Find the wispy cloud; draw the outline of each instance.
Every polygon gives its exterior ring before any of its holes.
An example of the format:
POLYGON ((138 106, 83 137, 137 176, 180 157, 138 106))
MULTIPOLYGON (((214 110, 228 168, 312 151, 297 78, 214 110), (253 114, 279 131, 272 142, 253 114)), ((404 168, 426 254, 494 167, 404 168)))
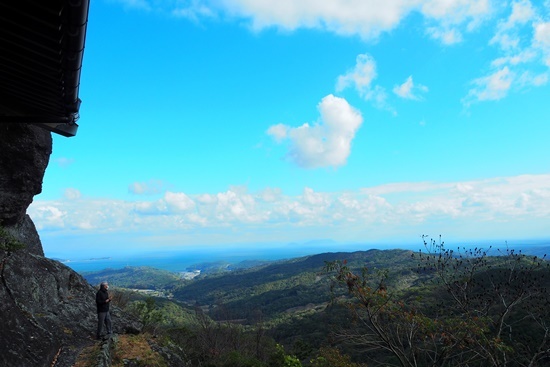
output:
POLYGON ((536 9, 529 0, 519 0, 511 3, 508 16, 502 20, 498 22, 494 36, 489 41, 489 45, 496 47, 500 56, 492 61, 490 65, 491 69, 486 76, 475 79, 472 83, 473 87, 469 91, 463 102, 467 107, 476 102, 501 99, 508 95, 509 91, 541 86, 547 84, 549 78, 550 56, 550 23, 542 21, 541 11, 536 9))
POLYGON ((494 10, 491 6, 490 0, 480 0, 476 1, 468 0, 449 0, 445 1, 437 0, 429 0, 425 1, 420 1, 421 11, 427 21, 426 34, 446 45, 451 45, 457 43, 462 42, 464 38, 463 33, 472 31, 479 27, 480 24, 491 16, 494 10))
POLYGON ((337 91, 341 91, 351 86, 355 88, 364 98, 371 94, 373 80, 377 77, 376 67, 376 63, 373 57, 368 54, 361 54, 356 57, 356 62, 355 66, 344 74, 339 76, 337 80, 336 89, 337 91))
POLYGON ((489 0, 414 0, 416 1, 400 0, 381 2, 377 0, 328 0, 322 1, 308 0, 304 1, 286 0, 211 0, 201 1, 195 0, 177 1, 127 0, 117 0, 127 7, 146 10, 154 9, 196 21, 202 18, 220 18, 244 20, 252 30, 257 31, 273 27, 289 31, 304 28, 322 30, 344 36, 358 36, 366 40, 376 39, 381 33, 391 31, 413 12, 421 14, 427 21, 427 34, 447 44, 462 41, 462 32, 470 31, 490 16, 493 11, 489 0))
POLYGON ((337 0, 317 1, 301 1, 285 0, 281 1, 263 0, 227 0, 221 2, 223 9, 231 14, 250 19, 252 29, 259 30, 270 27, 277 27, 289 30, 300 28, 318 29, 333 32, 340 35, 357 35, 366 40, 377 38, 381 33, 390 31, 399 25, 401 21, 413 12, 419 13, 426 18, 430 35, 446 43, 453 43, 462 40, 461 32, 473 29, 484 20, 489 17, 493 10, 489 0, 422 0, 412 1, 402 0, 383 2, 372 0, 361 0, 341 1, 337 0))
POLYGON ((335 88, 336 92, 341 92, 346 89, 351 87, 355 89, 361 97, 373 103, 375 107, 388 110, 395 113, 394 109, 387 103, 387 94, 384 87, 377 85, 373 85, 373 81, 377 78, 376 62, 372 56, 368 54, 359 54, 356 58, 356 62, 353 68, 352 68, 342 75, 338 76, 335 88))
POLYGON ((320 117, 319 121, 312 125, 305 123, 298 127, 292 127, 282 124, 271 126, 266 132, 278 142, 289 141, 288 157, 291 161, 304 168, 335 167, 344 165, 351 152, 351 145, 356 133, 363 121, 361 114, 350 105, 345 99, 329 95, 322 99, 318 106, 320 117))
POLYGON ((476 101, 500 100, 506 96, 512 84, 515 74, 506 66, 487 76, 476 79, 471 83, 475 86, 469 92, 463 101, 467 106, 476 101))
MULTIPOLYGON (((446 46, 468 41, 468 35, 479 30, 482 26, 493 27, 493 36, 487 41, 490 46, 497 48, 500 55, 492 64, 498 64, 474 81, 473 87, 462 101, 467 107, 473 103, 502 98, 508 94, 508 90, 538 87, 547 83, 549 70, 540 70, 540 66, 550 67, 550 25, 547 6, 527 0, 516 0, 502 4, 491 0, 400 0, 381 2, 374 0, 328 0, 324 1, 264 0, 199 0, 161 2, 144 0, 118 0, 129 7, 160 10, 169 14, 197 21, 214 18, 247 24, 255 33, 271 27, 291 31, 305 28, 334 33, 343 36, 358 36, 368 42, 376 41, 381 34, 389 32, 396 28, 409 16, 414 13, 419 14, 424 20, 424 34, 446 46), (489 84, 484 88, 480 84, 484 78, 488 82, 490 77, 502 75, 504 66, 508 67, 509 86, 506 92, 496 93, 489 84), (504 13, 508 16, 495 23, 495 17, 504 13), (529 40, 524 37, 525 33, 533 35, 529 40)), ((387 101, 387 92, 382 86, 371 84, 376 77, 376 64, 370 55, 359 55, 355 68, 338 78, 337 92, 349 87, 355 87, 361 95, 378 107, 396 113, 387 101)))
POLYGON ((498 235, 517 236, 534 236, 546 234, 550 211, 550 174, 503 177, 474 181, 441 183, 427 182, 395 183, 341 193, 319 192, 307 186, 299 196, 289 196, 273 188, 254 193, 244 187, 233 187, 223 193, 191 195, 180 192, 167 193, 163 198, 151 201, 131 201, 82 198, 78 200, 35 200, 28 211, 43 236, 52 233, 134 233, 153 232, 173 234, 172 243, 178 244, 181 235, 193 233, 196 243, 214 233, 226 233, 216 240, 220 243, 236 243, 251 234, 260 243, 276 233, 286 233, 287 240, 292 240, 293 232, 312 236, 325 234, 337 240, 344 239, 360 241, 391 233, 421 234, 429 228, 442 231, 446 228, 454 228, 450 235, 459 235, 463 228, 478 228, 469 235, 484 237, 498 235))
POLYGON ((163 192, 166 188, 166 183, 161 180, 155 180, 153 179, 146 182, 135 182, 131 183, 128 187, 128 191, 133 194, 140 195, 152 195, 157 194, 163 192))
POLYGON ((69 200, 76 200, 81 198, 81 194, 80 191, 74 188, 66 188, 64 192, 64 197, 69 200))
POLYGON ((406 16, 413 8, 410 2, 401 0, 382 3, 372 0, 353 0, 344 2, 335 0, 321 1, 302 1, 284 0, 280 1, 264 0, 227 0, 221 2, 222 10, 234 16, 249 19, 251 28, 255 30, 260 30, 271 27, 275 27, 287 30, 294 30, 300 28, 306 28, 324 30, 342 35, 358 35, 365 39, 375 38, 382 32, 390 30, 397 26, 402 18, 406 16))
POLYGON ((438 40, 445 45, 450 45, 458 43, 463 41, 463 37, 461 33, 456 29, 448 29, 440 27, 430 27, 426 29, 426 34, 432 38, 438 40))
POLYGON ((216 16, 215 10, 214 10, 203 1, 193 0, 189 2, 178 2, 172 10, 172 14, 177 17, 186 18, 196 22, 200 21, 203 18, 215 18, 216 16))
POLYGON ((72 165, 75 161, 73 158, 61 157, 56 159, 55 158, 55 163, 57 163, 60 167, 65 168, 66 168, 72 165))
POLYGON ((550 22, 541 22, 535 25, 534 43, 534 47, 538 49, 543 53, 544 57, 544 62, 546 66, 550 67, 550 22))
POLYGON ((393 92, 400 97, 405 99, 416 100, 422 100, 423 98, 422 94, 428 92, 428 88, 421 84, 414 84, 412 76, 409 76, 402 85, 397 85, 393 87, 393 92))
POLYGON ((518 48, 520 45, 520 41, 518 31, 520 27, 532 22, 536 18, 536 14, 531 4, 528 0, 523 0, 521 1, 513 2, 511 12, 508 18, 498 23, 497 31, 494 37, 490 40, 490 44, 498 44, 502 49, 507 50, 518 48))

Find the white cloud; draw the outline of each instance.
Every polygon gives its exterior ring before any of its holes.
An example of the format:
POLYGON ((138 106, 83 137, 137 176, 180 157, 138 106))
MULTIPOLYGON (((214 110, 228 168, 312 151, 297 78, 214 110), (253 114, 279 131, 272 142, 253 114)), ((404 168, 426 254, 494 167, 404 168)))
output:
POLYGON ((196 199, 199 203, 208 204, 215 202, 215 196, 208 194, 199 194, 196 199))
POLYGON ((508 24, 512 25, 517 23, 524 24, 533 19, 535 12, 530 1, 528 0, 520 0, 512 3, 512 12, 508 20, 508 24))
POLYGON ((344 74, 339 76, 335 88, 337 92, 341 92, 347 88, 352 87, 358 92, 361 97, 372 102, 377 108, 385 109, 394 112, 393 108, 387 104, 387 93, 384 88, 378 85, 373 85, 373 80, 377 78, 376 63, 373 57, 368 54, 359 54, 356 58, 356 62, 355 66, 344 74))
POLYGON ((266 133, 271 136, 278 142, 280 142, 287 138, 290 128, 287 126, 283 124, 279 124, 271 126, 266 133))
POLYGON ((328 236, 337 240, 343 238, 355 241, 362 241, 378 236, 382 238, 391 233, 405 233, 410 237, 426 232, 430 228, 443 231, 446 227, 450 232, 443 235, 461 235, 464 228, 479 228, 472 236, 511 236, 520 237, 547 235, 547 224, 550 219, 550 174, 491 178, 474 181, 441 183, 427 182, 409 182, 389 184, 345 192, 319 192, 307 186, 299 196, 287 196, 278 189, 268 189, 252 193, 241 187, 218 193, 207 193, 196 195, 174 192, 159 200, 136 202, 116 200, 82 198, 78 200, 34 200, 28 211, 43 237, 59 233, 73 233, 77 235, 99 233, 111 234, 156 232, 171 237, 171 243, 181 245, 181 236, 187 236, 196 244, 207 238, 213 240, 212 233, 226 233, 214 239, 220 243, 237 243, 250 234, 259 243, 281 235, 291 242, 293 235, 328 236))
POLYGON ((409 76, 402 85, 397 85, 393 88, 393 92, 400 97, 405 99, 418 100, 422 99, 420 93, 424 93, 428 91, 428 89, 426 86, 419 84, 416 85, 414 84, 412 76, 409 76))
POLYGON ((402 18, 406 16, 415 6, 414 2, 403 0, 394 0, 385 2, 381 4, 375 0, 350 0, 346 1, 330 0, 321 1, 311 0, 296 1, 292 0, 221 0, 222 9, 236 17, 249 19, 253 30, 259 30, 271 27, 276 27, 287 30, 294 30, 300 28, 320 29, 343 35, 358 35, 366 39, 377 37, 381 32, 390 30, 397 26, 402 18))
MULTIPOLYGON (((172 215, 193 212, 196 206, 195 202, 190 197, 183 193, 177 193, 168 191, 164 194, 163 198, 156 201, 148 202, 136 202, 134 205, 133 210, 138 213, 148 215, 172 215)), ((198 197, 197 200, 201 200, 198 197)))
POLYGON ((442 28, 430 27, 426 29, 426 33, 431 37, 441 42, 446 45, 450 45, 458 43, 463 41, 462 34, 456 29, 450 29, 442 28))
POLYGON ((364 39, 372 39, 378 37, 381 33, 390 31, 398 26, 403 19, 413 12, 417 12, 423 15, 429 22, 433 31, 429 33, 436 38, 448 43, 456 42, 462 39, 460 28, 472 29, 491 14, 492 10, 489 0, 394 0, 382 2, 375 0, 327 0, 323 1, 309 0, 300 1, 288 0, 275 1, 271 0, 220 0, 219 10, 224 11, 235 17, 249 19, 252 29, 257 30, 272 27, 276 27, 287 30, 294 30, 300 28, 306 28, 323 30, 342 35, 358 35, 364 39))
POLYGON ((517 82, 518 86, 523 87, 527 87, 532 86, 539 87, 547 84, 549 79, 550 74, 549 72, 545 72, 537 74, 534 74, 529 71, 525 71, 517 78, 517 82))
POLYGON ((500 67, 504 65, 509 65, 513 66, 531 62, 534 61, 537 55, 532 49, 527 49, 515 54, 508 56, 501 57, 494 60, 491 65, 496 68, 500 67))
MULTIPOLYGON (((446 45, 463 42, 468 34, 480 29, 482 24, 493 26, 495 17, 509 11, 508 16, 496 24, 494 35, 488 43, 497 47, 500 54, 493 63, 502 65, 506 62, 512 75, 522 75, 525 71, 535 72, 537 62, 550 68, 549 23, 542 20, 548 13, 548 5, 526 0, 516 0, 508 2, 500 2, 492 0, 393 0, 381 2, 377 0, 305 0, 301 1, 289 0, 196 0, 160 2, 141 0, 120 0, 128 6, 146 9, 150 8, 197 21, 203 18, 215 18, 247 24, 254 32, 273 27, 287 31, 306 28, 329 32, 344 36, 358 36, 367 41, 376 40, 382 33, 389 32, 398 27, 403 20, 413 14, 420 14, 424 21, 424 31, 426 35, 446 45), (526 39, 525 34, 535 33, 532 39, 526 39), (510 66, 524 64, 520 69, 510 66), (523 59, 529 55, 530 60, 523 59)), ((372 83, 376 76, 376 64, 370 55, 359 55, 356 67, 338 78, 336 90, 340 91, 353 86, 362 97, 370 101, 377 107, 396 113, 392 106, 388 104, 386 88, 372 83)), ((462 100, 469 104, 475 100, 476 92, 471 90, 468 96, 462 100)), ((492 99, 501 94, 480 93, 481 98, 492 99)), ((540 86, 542 78, 535 78, 530 86, 540 86)), ((527 84, 520 84, 514 85, 524 89, 527 84)), ((491 75, 498 70, 487 72, 491 75)), ((501 69, 500 65, 493 67, 501 69)))
POLYGON ((137 213, 145 215, 160 215, 169 214, 167 206, 165 200, 161 200, 153 202, 139 202, 135 203, 133 210, 137 213))
POLYGON ((454 24, 461 23, 469 19, 475 19, 489 15, 491 11, 490 0, 479 0, 475 1, 469 0, 428 0, 426 1, 422 1, 422 12, 425 16, 441 20, 447 23, 454 24))
POLYGON ((371 89, 371 83, 377 76, 376 67, 376 63, 373 57, 367 54, 361 54, 356 57, 356 63, 353 69, 338 77, 336 87, 336 91, 341 91, 351 86, 353 86, 364 97, 371 89))
POLYGON ((279 142, 284 137, 289 141, 289 148, 288 157, 299 166, 306 168, 329 167, 337 167, 345 164, 351 152, 351 145, 357 131, 362 123, 363 119, 359 111, 350 106, 346 100, 332 95, 328 95, 322 99, 318 106, 320 114, 319 124, 311 125, 307 123, 295 128, 278 125, 270 127, 267 132, 279 142), (283 130, 287 131, 284 136, 277 132, 283 130))
POLYGON ((173 16, 179 17, 186 18, 196 22, 203 18, 211 18, 216 17, 215 11, 202 1, 192 0, 189 4, 182 2, 178 2, 172 12, 173 16))
POLYGON ((526 25, 536 19, 536 14, 531 4, 528 0, 523 0, 512 3, 512 8, 510 16, 505 20, 499 22, 495 36, 491 39, 490 44, 498 44, 503 50, 517 49, 520 45, 520 38, 518 32, 519 27, 526 25))
POLYGON ((63 228, 65 225, 64 221, 67 214, 61 210, 54 202, 53 205, 45 204, 38 203, 38 204, 33 206, 29 211, 38 230, 47 229, 54 229, 63 228))
POLYGON ((303 202, 310 205, 317 206, 324 206, 328 205, 329 202, 328 197, 322 194, 314 192, 314 190, 308 187, 306 187, 305 189, 304 187, 303 198, 303 202))
POLYGON ((550 22, 543 23, 539 23, 535 25, 534 38, 534 47, 538 49, 543 53, 544 57, 543 61, 546 66, 550 68, 550 22))
POLYGON ((281 196, 282 195, 282 191, 278 188, 267 188, 260 192, 260 197, 262 201, 267 202, 274 202, 278 200, 281 196))
POLYGON ((128 191, 133 194, 140 195, 152 195, 157 194, 165 190, 165 186, 166 186, 164 182, 160 180, 150 180, 146 182, 134 182, 128 186, 128 191))
POLYGON ((254 32, 273 27, 287 31, 303 28, 330 32, 344 36, 358 36, 366 40, 376 39, 380 34, 393 30, 411 13, 419 13, 425 18, 429 35, 447 44, 459 42, 463 39, 462 32, 473 30, 493 13, 490 0, 393 0, 381 2, 377 0, 303 0, 299 1, 291 0, 195 0, 160 2, 144 0, 118 0, 127 7, 138 8, 149 11, 153 9, 195 21, 205 18, 219 18, 234 19, 240 22, 244 21, 254 32))
POLYGON ((510 89, 523 89, 531 87, 539 87, 547 84, 548 78, 548 70, 541 72, 541 64, 550 67, 550 23, 540 22, 541 16, 531 2, 527 0, 518 0, 511 4, 509 16, 498 23, 495 34, 488 44, 496 46, 501 56, 493 60, 490 65, 492 69, 487 76, 476 79, 472 82, 475 86, 462 101, 467 106, 474 102, 501 99, 507 95, 510 89), (528 37, 532 34, 532 38, 528 37))
POLYGON ((500 100, 506 96, 514 78, 514 73, 510 71, 508 67, 505 67, 487 76, 479 78, 473 81, 474 87, 469 92, 467 96, 463 101, 466 105, 479 101, 500 100))
POLYGON ((255 221, 258 219, 254 214, 255 199, 246 193, 240 193, 230 190, 226 192, 217 194, 216 213, 218 219, 225 220, 234 220, 255 221))
POLYGON ((79 190, 72 188, 67 188, 64 193, 64 197, 69 200, 76 200, 81 198, 81 194, 79 190))
POLYGON ((536 42, 540 45, 545 48, 549 48, 550 50, 550 22, 545 22, 547 23, 540 23, 535 26, 535 35, 534 37, 536 42))
POLYGON ((51 231, 60 229, 69 231, 78 230, 92 230, 101 232, 113 230, 125 231, 128 227, 126 222, 131 214, 131 204, 118 200, 104 200, 82 198, 79 200, 67 200, 43 202, 37 201, 29 207, 28 213, 33 219, 39 230, 51 231))
POLYGON ((165 193, 164 200, 166 203, 168 208, 173 212, 183 212, 194 209, 195 204, 186 194, 182 193, 174 193, 169 191, 165 193))
POLYGON ((428 0, 426 1, 421 1, 421 13, 434 25, 427 28, 427 34, 447 45, 457 43, 463 41, 462 30, 465 24, 465 31, 471 31, 492 14, 492 8, 489 0, 480 0, 476 1, 468 0, 428 0))

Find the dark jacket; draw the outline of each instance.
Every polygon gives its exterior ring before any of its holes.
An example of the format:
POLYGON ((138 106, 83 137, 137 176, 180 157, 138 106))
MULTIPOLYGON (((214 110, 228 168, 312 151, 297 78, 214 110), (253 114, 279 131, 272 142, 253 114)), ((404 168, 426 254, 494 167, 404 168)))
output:
POLYGON ((96 294, 96 299, 97 311, 98 313, 103 312, 108 312, 109 310, 109 300, 108 302, 109 296, 108 292, 102 285, 99 290, 96 294))

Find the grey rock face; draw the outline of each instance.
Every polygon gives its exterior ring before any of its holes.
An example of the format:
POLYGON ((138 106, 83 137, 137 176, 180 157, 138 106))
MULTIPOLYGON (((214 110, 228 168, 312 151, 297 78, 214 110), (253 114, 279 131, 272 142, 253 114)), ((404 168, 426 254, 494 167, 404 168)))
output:
POLYGON ((33 222, 29 216, 25 215, 22 220, 16 223, 12 226, 5 226, 4 229, 12 238, 25 245, 27 251, 37 255, 44 256, 44 254, 41 242, 35 226, 33 222))
POLYGON ((86 338, 90 339, 95 327, 94 290, 75 272, 58 262, 22 250, 11 253, 0 251, 1 270, 0 299, 1 329, 0 344, 4 350, 0 354, 0 365, 11 366, 50 366, 54 358, 63 359, 71 348, 76 349, 83 344, 86 338))
POLYGON ((50 155, 52 151, 52 140, 50 132, 30 124, 12 123, 8 124, 0 124, 0 226, 13 225, 23 220, 27 209, 34 197, 42 191, 42 182, 45 170, 48 164, 50 155))
MULTIPOLYGON (((0 366, 52 366, 52 362, 56 359, 56 366, 71 366, 76 358, 76 354, 81 347, 91 343, 94 338, 97 321, 95 302, 95 289, 86 282, 84 278, 63 264, 22 250, 10 253, 0 250, 0 331, 0 366)), ((140 331, 141 325, 114 307, 112 314, 114 333, 135 333, 140 331)))
MULTIPOLYGON (((0 128, 0 366, 33 367, 67 367, 72 366, 81 348, 94 342, 97 320, 95 301, 95 289, 80 275, 61 263, 45 258, 39 236, 31 218, 25 213, 35 194, 41 193, 43 176, 51 154, 52 142, 50 133, 35 126, 24 124, 2 124, 0 128), (10 241, 22 244, 24 248, 16 249, 2 246, 10 241)), ((140 332, 141 325, 117 308, 112 306, 113 329, 115 333, 140 332)))

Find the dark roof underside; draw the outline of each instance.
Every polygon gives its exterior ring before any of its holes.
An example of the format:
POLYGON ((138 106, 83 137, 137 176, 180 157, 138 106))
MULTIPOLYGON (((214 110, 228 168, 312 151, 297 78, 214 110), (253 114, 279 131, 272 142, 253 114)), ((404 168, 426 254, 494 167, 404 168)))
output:
POLYGON ((35 123, 66 136, 73 136, 76 132, 80 100, 78 96, 89 4, 89 0, 2 0, 0 4, 0 122, 35 123))

